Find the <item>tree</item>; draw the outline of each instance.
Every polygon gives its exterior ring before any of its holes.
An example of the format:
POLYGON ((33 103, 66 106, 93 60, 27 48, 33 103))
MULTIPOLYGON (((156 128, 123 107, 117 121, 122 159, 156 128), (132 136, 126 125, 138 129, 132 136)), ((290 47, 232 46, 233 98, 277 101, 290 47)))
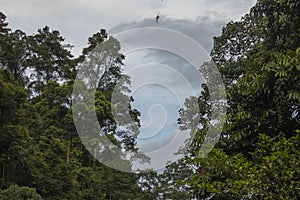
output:
POLYGON ((3 200, 12 200, 10 199, 19 200, 42 200, 41 196, 38 194, 37 194, 35 189, 33 188, 25 187, 21 187, 17 185, 11 185, 10 187, 4 190, 0 190, 0 198, 3 200))
POLYGON ((72 60, 72 55, 70 52, 71 45, 63 44, 64 39, 57 30, 50 31, 50 27, 46 26, 43 28, 38 30, 38 33, 34 35, 28 37, 28 42, 30 54, 30 58, 28 58, 28 63, 29 69, 33 71, 31 74, 30 80, 32 80, 30 86, 35 87, 39 91, 43 85, 50 81, 65 81, 74 78, 75 66, 76 63, 72 60))
POLYGON ((0 150, 1 157, 0 162, 2 174, 2 181, 1 183, 2 187, 7 187, 9 184, 14 183, 24 184, 30 177, 29 172, 33 166, 33 157, 32 153, 37 148, 33 141, 26 124, 26 113, 28 92, 23 87, 19 86, 13 75, 12 75, 8 69, 0 71, 0 139, 2 144, 0 150))
MULTIPOLYGON (((0 151, 0 182, 1 188, 0 199, 39 199, 43 198, 51 200, 64 199, 144 199, 144 193, 138 185, 139 176, 114 170, 98 162, 100 152, 94 151, 90 154, 80 139, 73 122, 72 112, 81 106, 88 111, 95 111, 98 122, 103 128, 102 133, 116 146, 117 152, 121 153, 122 149, 128 151, 137 152, 135 145, 136 135, 139 127, 138 118, 138 111, 131 109, 130 103, 134 100, 128 96, 130 80, 127 76, 122 75, 121 67, 124 56, 119 53, 120 45, 116 39, 109 37, 104 29, 89 38, 89 46, 83 50, 83 55, 74 60, 70 52, 71 46, 64 44, 64 39, 57 30, 52 30, 46 26, 33 35, 27 35, 20 30, 12 31, 8 28, 8 24, 5 20, 6 16, 0 12, 0 140, 1 144, 0 151), (91 107, 82 104, 72 107, 72 93, 76 72, 85 59, 100 42, 105 46, 98 53, 104 57, 101 63, 105 70, 104 75, 100 81, 95 84, 95 97, 90 101, 95 104, 91 107), (128 119, 122 121, 122 126, 126 126, 126 130, 119 131, 113 112, 117 107, 122 108, 127 105, 129 114, 133 119, 134 123, 128 119), (115 86, 119 91, 117 98, 124 103, 114 107, 111 99, 115 86)), ((120 157, 113 162, 131 170, 130 162, 120 157)), ((107 155, 116 149, 107 148, 103 155, 107 155)), ((124 110, 120 110, 116 113, 120 117, 124 110)), ((100 146, 97 136, 94 144, 100 146)), ((83 126, 90 126, 89 122, 83 126)), ((103 157, 109 161, 110 157, 103 157)), ((87 87, 83 83, 81 87, 87 87)))
POLYGON ((223 140, 232 148, 244 149, 244 153, 256 147, 255 143, 258 139, 258 133, 265 133, 273 136, 284 131, 288 134, 293 133, 293 130, 298 129, 297 115, 293 115, 298 112, 299 105, 295 98, 297 97, 298 65, 297 47, 299 46, 297 32, 299 33, 299 22, 293 20, 300 16, 294 16, 299 7, 299 3, 295 1, 278 1, 267 0, 263 1, 259 1, 243 19, 241 22, 231 23, 224 28, 221 36, 216 38, 212 57, 218 66, 225 80, 229 76, 231 80, 227 83, 228 91, 228 118, 223 135, 227 139, 223 140), (285 27, 293 33, 291 35, 281 28, 285 27), (289 82, 289 80, 296 81, 296 84, 289 82), (237 24, 250 24, 248 25, 238 26, 237 24), (287 24, 286 18, 291 19, 287 24), (239 145, 235 141, 240 141, 239 145), (286 73, 288 76, 283 77, 286 73), (232 138, 227 141, 228 137, 232 138))
MULTIPOLYGON (((299 37, 300 33, 299 18, 299 2, 295 0, 259 0, 249 13, 238 22, 231 22, 224 28, 220 37, 216 37, 212 57, 220 71, 227 87, 227 119, 219 142, 214 150, 204 158, 198 158, 191 153, 196 152, 202 145, 192 145, 192 151, 188 152, 186 160, 202 172, 196 173, 182 182, 182 186, 188 185, 197 198, 206 199, 297 199, 299 184, 297 173, 299 162, 298 140, 299 134, 299 110, 300 102, 299 73, 300 67, 299 58, 299 37), (292 158, 287 161, 289 154, 292 158)), ((202 136, 205 131, 206 121, 199 120, 200 128, 204 132, 197 132, 191 144, 201 144, 203 140, 202 136)), ((209 107, 203 107, 205 100, 204 96, 198 99, 199 107, 204 108, 197 116, 207 119, 202 113, 209 112, 209 107)), ((180 122, 182 127, 189 125, 190 121, 185 122, 185 113, 190 111, 182 109, 180 122)))

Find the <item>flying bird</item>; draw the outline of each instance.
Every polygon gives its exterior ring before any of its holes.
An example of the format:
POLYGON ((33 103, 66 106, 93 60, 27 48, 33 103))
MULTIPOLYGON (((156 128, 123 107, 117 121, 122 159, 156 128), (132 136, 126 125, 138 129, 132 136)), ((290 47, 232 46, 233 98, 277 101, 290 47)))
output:
POLYGON ((159 17, 159 12, 158 12, 155 19, 156 19, 156 23, 157 25, 160 15, 159 17))

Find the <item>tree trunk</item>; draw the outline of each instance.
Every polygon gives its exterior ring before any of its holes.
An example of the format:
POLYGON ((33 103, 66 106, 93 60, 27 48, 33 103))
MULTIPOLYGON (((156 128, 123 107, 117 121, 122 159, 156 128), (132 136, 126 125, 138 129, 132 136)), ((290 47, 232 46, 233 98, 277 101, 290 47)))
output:
POLYGON ((67 150, 67 154, 66 159, 67 165, 69 163, 70 159, 70 155, 72 143, 72 134, 73 133, 69 132, 69 141, 67 142, 69 142, 67 150))
POLYGON ((93 166, 95 166, 96 160, 96 148, 94 151, 94 155, 93 166))

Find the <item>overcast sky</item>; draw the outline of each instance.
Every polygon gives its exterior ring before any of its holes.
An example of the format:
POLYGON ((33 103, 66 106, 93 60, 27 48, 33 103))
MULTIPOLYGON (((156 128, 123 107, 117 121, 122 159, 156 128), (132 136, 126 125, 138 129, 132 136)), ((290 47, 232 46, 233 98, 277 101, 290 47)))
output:
MULTIPOLYGON (((205 49, 207 57, 213 45, 212 37, 220 35, 223 25, 232 20, 239 20, 255 4, 256 0, 0 0, 1 10, 7 17, 10 28, 22 30, 29 34, 35 33, 38 29, 46 25, 53 29, 59 30, 62 36, 66 38, 66 42, 75 46, 72 51, 77 57, 83 48, 87 46, 87 38, 104 27, 112 35, 135 28, 148 27, 155 27, 166 28, 181 32, 199 43, 205 49), (155 23, 155 16, 159 13, 159 24, 155 23)), ((133 106, 141 112, 141 121, 142 125, 138 146, 152 158, 152 168, 161 169, 166 161, 177 159, 173 154, 188 136, 182 134, 177 137, 173 136, 179 131, 176 122, 181 101, 177 97, 187 97, 192 93, 186 93, 190 85, 194 93, 199 94, 202 79, 187 61, 169 52, 158 50, 148 50, 144 49, 127 55, 125 62, 128 74, 132 77, 135 86, 133 95, 135 102, 133 106), (146 80, 154 84, 140 84, 146 80), (182 81, 179 75, 184 76, 186 81, 182 81), (172 88, 164 86, 172 84, 172 88)), ((137 41, 140 36, 136 35, 137 41)))
POLYGON ((168 27, 177 26, 180 30, 188 28, 187 32, 191 32, 196 28, 197 39, 206 38, 211 43, 211 37, 220 34, 221 29, 229 20, 238 20, 242 15, 246 13, 256 0, 162 0, 67 0, 0 0, 1 11, 4 12, 10 25, 14 29, 20 29, 29 34, 36 32, 37 29, 47 25, 54 29, 58 29, 65 38, 68 43, 75 45, 74 53, 78 55, 82 48, 86 46, 87 38, 101 29, 101 28, 110 29, 124 25, 127 27, 131 25, 136 26, 156 26, 154 18, 159 11, 162 18, 167 21, 165 24, 161 23, 159 25, 168 27), (206 28, 201 27, 202 32, 197 34, 200 26, 204 24, 206 28), (186 27, 181 27, 185 24, 186 27))

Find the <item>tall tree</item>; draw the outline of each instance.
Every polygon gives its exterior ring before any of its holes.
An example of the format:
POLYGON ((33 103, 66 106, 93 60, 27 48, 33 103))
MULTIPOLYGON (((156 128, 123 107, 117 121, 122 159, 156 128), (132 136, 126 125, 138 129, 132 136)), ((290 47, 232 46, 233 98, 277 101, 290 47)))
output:
POLYGON ((75 63, 72 59, 72 55, 70 51, 71 45, 64 44, 64 39, 56 29, 51 31, 49 27, 45 26, 44 28, 38 30, 38 33, 34 35, 28 37, 28 42, 30 54, 28 61, 29 70, 32 70, 30 80, 32 80, 31 85, 35 87, 39 91, 43 85, 50 81, 64 81, 74 77, 74 73, 75 63))
MULTIPOLYGON (((297 149, 299 141, 299 109, 300 103, 299 72, 300 68, 299 57, 300 50, 299 37, 300 33, 299 16, 299 2, 295 0, 259 0, 249 13, 238 22, 231 22, 224 28, 220 37, 216 37, 212 57, 220 71, 227 87, 227 120, 221 135, 221 139, 214 150, 204 158, 198 158, 189 152, 187 160, 202 173, 196 173, 184 181, 181 185, 188 185, 197 197, 203 199, 296 199, 299 192, 297 188, 299 184, 296 166, 299 166, 299 153, 297 149), (290 154, 291 160, 285 161, 290 154)), ((190 111, 182 109, 180 122, 183 127, 189 125, 189 121, 185 122, 185 113, 190 111)), ((203 140, 202 134, 198 132, 192 144, 201 144, 203 140)), ((204 108, 199 115, 203 112, 207 112, 203 106, 205 102, 199 100, 199 107, 204 108)), ((201 146, 192 145, 192 150, 197 151, 201 146)), ((205 121, 199 120, 200 127, 205 127, 205 121)))

